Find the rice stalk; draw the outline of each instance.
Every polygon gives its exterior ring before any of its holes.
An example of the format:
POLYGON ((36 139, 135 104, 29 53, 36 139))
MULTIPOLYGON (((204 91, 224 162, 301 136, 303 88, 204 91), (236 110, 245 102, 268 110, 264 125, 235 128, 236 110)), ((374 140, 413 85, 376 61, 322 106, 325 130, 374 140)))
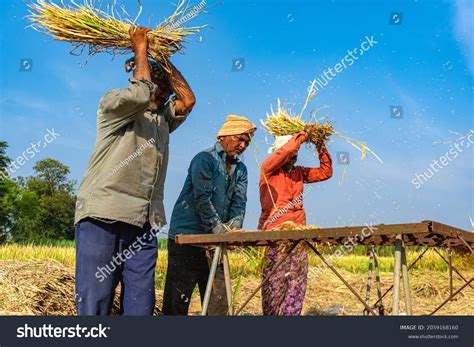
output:
POLYGON ((281 105, 279 98, 277 101, 277 110, 275 111, 271 110, 271 114, 267 114, 267 119, 261 122, 266 131, 275 136, 293 135, 303 131, 307 130, 309 138, 309 142, 317 146, 321 146, 329 141, 329 137, 334 133, 333 127, 331 122, 321 123, 317 121, 314 123, 307 123, 298 116, 293 115, 281 105))
MULTIPOLYGON (((362 141, 355 140, 334 129, 331 121, 327 121, 327 114, 318 118, 311 116, 311 122, 307 123, 298 116, 292 115, 289 110, 285 109, 281 104, 280 99, 277 99, 277 111, 271 109, 271 113, 267 115, 267 119, 260 122, 266 131, 275 136, 293 135, 304 131, 308 132, 309 142, 318 148, 330 142, 330 136, 334 135, 342 139, 361 152, 361 159, 365 158, 368 152, 372 154, 379 162, 383 163, 379 156, 373 151, 362 141)), ((313 96, 309 96, 306 100, 303 111, 310 100, 313 96)))
MULTIPOLYGON (((88 54, 91 56, 100 52, 106 52, 113 55, 128 54, 133 50, 129 32, 130 27, 134 25, 141 13, 142 8, 140 3, 140 10, 134 21, 129 19, 126 10, 122 7, 124 18, 117 11, 114 4, 109 4, 105 12, 90 1, 85 0, 82 5, 72 1, 73 6, 66 6, 61 0, 61 6, 51 1, 39 0, 37 2, 28 4, 30 9, 27 18, 31 23, 29 27, 37 31, 48 35, 57 40, 71 42, 73 46, 72 55, 79 48, 81 54, 84 48, 88 46, 88 54)), ((200 31, 204 26, 187 27, 179 25, 191 15, 191 19, 204 9, 197 11, 185 0, 180 0, 174 12, 148 33, 148 55, 163 66, 168 71, 167 59, 177 52, 181 51, 186 37, 200 31)))

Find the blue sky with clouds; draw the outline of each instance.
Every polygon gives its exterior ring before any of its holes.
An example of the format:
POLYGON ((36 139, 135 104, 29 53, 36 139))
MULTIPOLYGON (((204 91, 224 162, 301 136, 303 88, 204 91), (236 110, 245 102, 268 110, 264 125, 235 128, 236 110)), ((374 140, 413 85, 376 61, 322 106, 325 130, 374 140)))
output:
MULTIPOLYGON (((381 157, 383 164, 370 155, 362 161, 358 151, 337 137, 328 148, 335 161, 333 179, 315 185, 304 199, 309 223, 324 226, 360 225, 366 223, 399 223, 432 219, 466 229, 473 229, 469 217, 473 217, 473 147, 466 148, 417 190, 412 181, 416 174, 427 172, 433 160, 437 160, 451 149, 451 144, 435 142, 454 141, 473 128, 473 84, 474 64, 472 19, 474 10, 472 0, 447 1, 259 1, 229 0, 194 19, 189 24, 209 24, 200 34, 191 38, 183 53, 171 58, 187 79, 196 94, 197 103, 189 119, 172 137, 170 146, 171 156, 165 192, 168 219, 184 181, 189 162, 198 151, 211 146, 219 126, 229 113, 244 114, 258 124, 278 98, 295 112, 300 111, 309 82, 343 59, 349 50, 358 47, 369 36, 377 42, 351 65, 339 73, 314 98, 303 117, 308 118, 311 111, 328 106, 316 114, 328 114, 336 129, 357 140, 362 140, 381 157), (349 152, 350 165, 340 165, 336 162, 337 152, 349 152), (391 118, 390 106, 402 106, 403 118, 391 118), (245 64, 240 71, 232 71, 232 60, 243 57, 245 64), (399 25, 390 24, 391 13, 401 13, 399 25)), ((124 56, 97 55, 91 58, 70 55, 71 46, 27 28, 25 3, 18 1, 1 1, 0 11, 2 18, 0 85, 0 139, 9 141, 8 155, 14 159, 53 128, 61 135, 15 173, 24 176, 31 175, 34 161, 47 157, 58 159, 71 168, 72 178, 80 181, 87 164, 95 139, 95 118, 97 102, 109 89, 127 86, 127 76, 123 69, 124 56), (31 58, 32 66, 28 71, 20 71, 20 61, 31 58)), ((259 128, 252 147, 242 156, 250 171, 246 228, 255 228, 259 214, 257 161, 263 160, 271 138, 259 128)), ((142 0, 144 10, 137 23, 146 26, 154 26, 173 11, 172 1, 142 0)), ((318 165, 318 161, 308 149, 304 148, 299 158, 302 165, 318 165)), ((119 1, 133 17, 138 10, 137 1, 119 1)))

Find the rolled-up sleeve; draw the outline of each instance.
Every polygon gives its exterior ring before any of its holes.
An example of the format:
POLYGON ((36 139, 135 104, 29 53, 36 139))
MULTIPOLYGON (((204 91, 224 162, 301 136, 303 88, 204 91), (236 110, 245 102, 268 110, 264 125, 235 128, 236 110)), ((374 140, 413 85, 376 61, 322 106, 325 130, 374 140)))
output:
POLYGON ((150 96, 156 87, 152 82, 145 80, 140 80, 134 77, 129 79, 129 88, 112 90, 102 98, 99 107, 102 112, 104 124, 114 131, 124 126, 133 121, 135 116, 141 111, 146 109, 149 105, 150 101, 150 96))
POLYGON ((176 115, 175 108, 175 99, 173 98, 165 107, 164 112, 164 116, 168 124, 169 128, 169 133, 171 133, 175 130, 185 121, 188 116, 189 113, 188 113, 184 115, 176 115))
POLYGON ((320 164, 320 168, 304 168, 304 183, 312 183, 326 180, 332 177, 333 172, 332 169, 332 160, 325 147, 319 155, 320 164))

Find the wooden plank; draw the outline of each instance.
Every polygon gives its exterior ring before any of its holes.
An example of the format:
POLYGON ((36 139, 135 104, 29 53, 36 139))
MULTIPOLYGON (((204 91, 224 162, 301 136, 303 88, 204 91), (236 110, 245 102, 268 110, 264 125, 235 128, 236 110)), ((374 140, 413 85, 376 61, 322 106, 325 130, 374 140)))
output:
POLYGON ((467 231, 454 227, 437 222, 433 221, 431 225, 433 232, 438 233, 440 233, 449 236, 453 238, 458 238, 458 236, 462 237, 465 241, 469 243, 474 244, 474 232, 471 232, 467 231))
POLYGON ((247 231, 240 231, 221 234, 203 234, 187 235, 181 234, 176 236, 176 243, 180 244, 197 245, 215 245, 221 243, 225 243, 228 245, 253 245, 266 246, 270 242, 281 242, 293 240, 310 240, 317 242, 329 237, 339 238, 337 237, 347 238, 357 235, 387 235, 390 240, 399 234, 417 234, 430 232, 430 222, 423 222, 421 223, 396 224, 388 225, 382 224, 369 227, 367 226, 343 227, 299 230, 247 231))
POLYGON ((346 243, 361 245, 379 245, 388 246, 395 245, 395 236, 401 234, 405 245, 410 246, 416 245, 432 247, 448 247, 462 252, 466 251, 471 252, 474 245, 474 233, 469 232, 433 221, 424 221, 420 223, 397 224, 387 225, 382 224, 369 227, 367 226, 346 227, 311 229, 307 230, 241 231, 223 234, 176 235, 176 242, 180 244, 213 246, 223 242, 228 246, 266 246, 277 243, 298 240, 307 240, 321 244, 336 245, 342 245, 346 243), (364 235, 363 239, 360 235, 364 235))

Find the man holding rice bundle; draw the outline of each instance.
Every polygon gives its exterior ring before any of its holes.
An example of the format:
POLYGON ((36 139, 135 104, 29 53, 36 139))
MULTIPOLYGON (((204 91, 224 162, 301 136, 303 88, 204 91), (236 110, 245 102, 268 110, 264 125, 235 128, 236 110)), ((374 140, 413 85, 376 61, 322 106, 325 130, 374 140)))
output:
MULTIPOLYGON (((295 165, 300 146, 307 141, 311 126, 307 126, 305 130, 292 136, 276 136, 275 142, 269 150, 273 153, 263 161, 261 168, 260 187, 260 197, 262 212, 259 221, 259 230, 266 230, 282 228, 286 224, 306 225, 305 211, 303 207, 304 183, 312 183, 327 180, 332 176, 332 160, 323 143, 317 146, 320 163, 320 168, 309 168, 295 165)), ((302 245, 298 245, 262 287, 262 306, 264 315, 300 315, 306 290, 308 263, 306 248, 302 245)), ((267 278, 285 254, 283 245, 279 246, 270 246, 265 257, 264 278, 267 278)))
MULTIPOLYGON (((247 148, 256 129, 255 125, 243 116, 229 115, 217 135, 217 141, 214 146, 197 154, 191 162, 183 188, 174 208, 170 225, 168 245, 168 266, 164 294, 163 315, 186 315, 194 288, 197 283, 203 300, 210 269, 205 248, 186 245, 177 245, 174 240, 177 234, 223 233, 235 229, 241 229, 244 218, 247 198, 247 170, 245 164, 240 161, 239 157, 247 148)), ((208 310, 209 315, 226 315, 228 311, 223 267, 221 263, 217 269, 208 310)))
POLYGON ((125 315, 153 315, 155 303, 155 267, 157 256, 157 239, 153 232, 166 224, 163 202, 163 189, 168 161, 168 151, 169 135, 185 121, 195 102, 194 94, 178 70, 170 62, 171 72, 167 74, 155 61, 149 61, 147 55, 149 29, 131 27, 130 35, 135 56, 125 64, 127 72, 135 69, 128 88, 112 90, 101 99, 97 114, 97 137, 93 153, 78 191, 75 220, 76 226, 76 302, 78 315, 109 315, 112 306, 117 285, 121 282, 121 312, 125 315))

